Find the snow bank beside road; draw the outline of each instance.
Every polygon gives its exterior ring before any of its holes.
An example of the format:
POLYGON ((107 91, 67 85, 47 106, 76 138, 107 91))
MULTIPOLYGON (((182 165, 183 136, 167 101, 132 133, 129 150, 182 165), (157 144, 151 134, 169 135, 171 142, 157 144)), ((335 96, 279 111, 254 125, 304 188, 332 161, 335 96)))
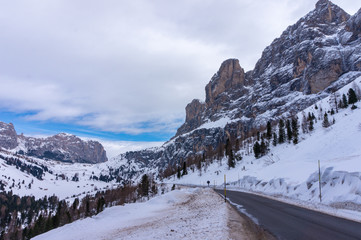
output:
POLYGON ((106 209, 95 217, 83 219, 35 237, 34 240, 57 240, 106 239, 186 239, 229 239, 230 231, 234 235, 247 234, 241 227, 236 230, 240 233, 234 234, 234 228, 230 230, 228 219, 229 211, 233 211, 228 204, 225 204, 223 199, 210 189, 193 188, 195 189, 187 189, 175 190, 164 195, 155 198, 143 203, 128 204, 124 206, 118 206, 106 209))

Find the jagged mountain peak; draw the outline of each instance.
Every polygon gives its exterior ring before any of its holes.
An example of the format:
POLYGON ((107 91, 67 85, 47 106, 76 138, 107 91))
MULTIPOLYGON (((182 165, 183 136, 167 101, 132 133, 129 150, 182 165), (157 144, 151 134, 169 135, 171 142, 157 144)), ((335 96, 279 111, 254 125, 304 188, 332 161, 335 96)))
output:
POLYGON ((346 28, 348 31, 353 32, 355 36, 353 37, 355 38, 359 35, 361 34, 361 8, 351 17, 350 18, 347 23, 346 28))
POLYGON ((176 136, 182 134, 198 127, 205 122, 205 111, 216 112, 221 108, 222 103, 227 102, 232 99, 235 99, 244 94, 244 86, 250 83, 246 81, 244 69, 240 65, 238 59, 233 58, 224 61, 221 65, 218 71, 213 76, 210 81, 205 88, 206 96, 205 103, 201 102, 202 101, 196 99, 194 100, 186 106, 186 121, 177 131, 176 136))
POLYGON ((286 38, 302 38, 307 37, 307 39, 313 39, 320 36, 325 35, 330 35, 334 34, 337 30, 334 25, 340 25, 346 23, 350 19, 350 15, 341 8, 330 1, 326 0, 321 0, 316 3, 315 9, 311 11, 299 20, 294 24, 290 26, 284 31, 280 37, 275 39, 273 43, 286 38))
POLYGON ((205 88, 206 92, 206 102, 208 105, 212 104, 217 96, 231 88, 235 88, 244 85, 245 77, 244 69, 240 65, 238 59, 228 59, 223 62, 217 72, 212 78, 205 88))
POLYGON ((319 23, 324 23, 328 22, 328 23, 332 22, 338 24, 342 23, 346 21, 347 21, 350 16, 348 13, 347 13, 341 8, 330 1, 326 0, 320 0, 316 3, 315 10, 309 13, 307 17, 308 17, 308 20, 315 20, 319 23))

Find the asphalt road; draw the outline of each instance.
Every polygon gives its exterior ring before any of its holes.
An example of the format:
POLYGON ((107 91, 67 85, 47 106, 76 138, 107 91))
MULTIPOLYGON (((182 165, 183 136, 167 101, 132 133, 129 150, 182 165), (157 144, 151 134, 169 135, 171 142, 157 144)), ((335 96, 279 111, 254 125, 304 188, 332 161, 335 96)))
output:
MULTIPOLYGON (((292 205, 277 201, 267 198, 247 193, 231 191, 227 191, 227 198, 234 203, 241 205, 244 210, 250 215, 257 220, 259 225, 274 235, 279 239, 301 240, 309 240, 313 239, 318 240, 340 240, 357 239, 361 240, 361 223, 356 222, 324 214, 292 205)), ((224 190, 216 190, 220 194, 224 195, 224 190)))

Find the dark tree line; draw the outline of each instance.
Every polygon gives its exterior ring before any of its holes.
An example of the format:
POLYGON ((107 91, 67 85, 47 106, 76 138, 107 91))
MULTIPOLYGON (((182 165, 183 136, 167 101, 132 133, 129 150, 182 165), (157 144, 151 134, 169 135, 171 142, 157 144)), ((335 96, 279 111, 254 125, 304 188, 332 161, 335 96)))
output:
POLYGON ((273 146, 287 142, 293 142, 293 144, 298 144, 299 130, 299 123, 297 117, 293 117, 290 119, 285 119, 287 120, 280 119, 278 123, 278 136, 275 130, 273 132, 271 120, 267 122, 266 131, 267 132, 263 133, 257 132, 257 139, 253 146, 253 150, 255 158, 259 158, 267 154, 269 150, 269 146, 271 142, 273 146))
POLYGON ((203 170, 204 172, 209 165, 216 161, 218 161, 221 166, 222 164, 222 160, 225 156, 227 160, 226 164, 230 168, 235 168, 237 161, 241 161, 243 158, 235 153, 240 150, 240 140, 235 136, 233 137, 228 137, 225 142, 219 142, 216 148, 214 148, 211 146, 206 147, 202 152, 194 155, 189 156, 185 159, 181 159, 176 163, 172 165, 168 164, 164 170, 159 173, 160 179, 167 178, 173 176, 177 177, 179 179, 183 176, 188 174, 189 171, 195 172, 197 170, 201 176, 203 170))
POLYGON ((342 95, 342 99, 339 101, 338 106, 340 108, 346 108, 350 105, 352 105, 351 108, 353 109, 357 108, 355 104, 360 96, 358 97, 354 89, 352 88, 350 88, 346 97, 346 94, 344 94, 342 95))
POLYGON ((83 199, 75 198, 71 204, 63 200, 59 200, 56 196, 46 197, 37 200, 32 196, 28 196, 20 197, 9 192, 4 192, 0 193, 0 240, 23 239, 29 239, 35 236, 79 219, 95 215, 101 212, 106 207, 128 203, 135 202, 139 197, 157 193, 157 187, 154 181, 150 184, 147 174, 146 177, 143 176, 141 183, 137 186, 126 185, 115 189, 109 189, 105 191, 100 191, 91 196, 87 194, 83 199))
POLYGON ((44 172, 49 172, 48 168, 46 166, 40 165, 40 167, 38 166, 27 164, 21 161, 20 159, 12 157, 6 157, 2 155, 0 155, 0 158, 4 160, 7 165, 11 165, 16 166, 16 168, 23 172, 27 173, 35 177, 40 180, 42 180, 42 175, 43 177, 44 172))

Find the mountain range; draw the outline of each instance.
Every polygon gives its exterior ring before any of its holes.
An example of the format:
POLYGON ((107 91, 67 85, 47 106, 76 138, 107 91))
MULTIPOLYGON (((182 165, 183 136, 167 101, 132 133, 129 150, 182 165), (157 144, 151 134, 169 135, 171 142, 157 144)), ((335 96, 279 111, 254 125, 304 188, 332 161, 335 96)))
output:
MULTIPOLYGON (((361 9, 355 14, 351 16, 338 6, 327 0, 319 0, 313 10, 289 27, 265 49, 253 70, 245 72, 237 59, 229 59, 224 61, 205 87, 206 100, 195 99, 185 107, 186 115, 185 121, 179 128, 174 137, 160 147, 128 152, 118 156, 112 161, 119 170, 119 175, 124 179, 136 178, 149 171, 156 173, 165 169, 169 166, 175 166, 190 157, 217 151, 220 145, 224 145, 228 139, 244 140, 258 130, 265 128, 267 121, 277 122, 279 119, 291 117, 353 81, 361 75, 361 9)), ((101 144, 95 141, 84 141, 76 136, 62 133, 51 137, 43 138, 26 137, 22 135, 17 135, 12 124, 0 123, 0 146, 5 149, 15 149, 16 152, 35 157, 73 163, 99 163, 107 161, 106 153, 101 144)))
POLYGON ((65 162, 92 163, 97 163, 106 162, 107 160, 106 152, 103 147, 99 142, 90 140, 86 141, 82 140, 74 135, 62 133, 49 137, 43 138, 27 137, 22 134, 18 136, 12 123, 7 124, 3 122, 0 122, 0 146, 5 149, 9 150, 13 150, 20 154, 24 154, 28 156, 33 156, 38 158, 47 159, 65 162))

